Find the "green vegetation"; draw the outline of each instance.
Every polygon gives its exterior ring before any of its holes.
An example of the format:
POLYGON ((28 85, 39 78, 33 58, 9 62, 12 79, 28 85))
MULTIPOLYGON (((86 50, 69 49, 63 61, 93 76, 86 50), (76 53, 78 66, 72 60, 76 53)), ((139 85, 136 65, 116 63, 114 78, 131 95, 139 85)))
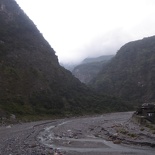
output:
POLYGON ((144 126, 150 129, 151 130, 155 130, 155 125, 148 123, 144 126))
POLYGON ((119 132, 125 135, 128 134, 130 133, 126 130, 124 128, 123 130, 122 128, 119 132))
POLYGON ((73 77, 71 73, 59 65, 55 52, 50 46, 37 29, 33 23, 19 7, 14 0, 0 0, 1 7, 0 14, 0 86, 0 118, 7 113, 14 114, 20 118, 31 118, 33 119, 41 117, 49 117, 66 116, 99 113, 117 111, 126 111, 132 108, 127 103, 120 99, 113 97, 103 95, 99 95, 95 92, 83 84, 77 79, 73 77))
POLYGON ((121 134, 129 136, 129 137, 133 138, 137 137, 137 134, 133 133, 131 133, 128 131, 122 128, 116 131, 120 133, 121 133, 121 134))
POLYGON ((134 138, 138 136, 134 133, 128 133, 128 136, 134 138))
POLYGON ((140 131, 144 131, 144 128, 141 128, 140 131))
POLYGON ((154 80, 155 76, 155 51, 154 53, 155 45, 155 36, 152 37, 146 38, 144 38, 144 39, 128 43, 122 47, 121 48, 117 53, 116 55, 107 65, 103 66, 102 70, 97 76, 97 77, 92 80, 89 85, 93 87, 98 91, 104 93, 114 95, 118 97, 120 97, 128 101, 135 102, 135 103, 154 102, 155 98, 155 84, 154 80))

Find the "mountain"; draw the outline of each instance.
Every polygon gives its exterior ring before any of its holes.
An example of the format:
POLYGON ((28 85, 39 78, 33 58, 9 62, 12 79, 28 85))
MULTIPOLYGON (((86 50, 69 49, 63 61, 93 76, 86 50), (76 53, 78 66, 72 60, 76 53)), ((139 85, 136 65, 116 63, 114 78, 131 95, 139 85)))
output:
POLYGON ((120 97, 129 101, 144 102, 155 101, 155 81, 154 83, 155 75, 155 36, 151 37, 145 38, 141 40, 130 42, 126 44, 118 51, 116 55, 113 59, 111 59, 113 60, 103 67, 101 72, 90 82, 90 85, 102 93, 114 95, 120 97))
POLYGON ((66 69, 72 72, 72 71, 75 67, 76 65, 77 67, 77 64, 71 63, 60 63, 60 65, 64 67, 66 69))
POLYGON ((91 63, 96 62, 102 62, 111 60, 112 57, 114 57, 114 55, 103 55, 98 57, 92 58, 87 58, 83 60, 81 64, 91 63))
POLYGON ((23 116, 28 115, 37 115, 48 114, 57 115, 80 114, 94 112, 120 111, 128 109, 125 103, 119 99, 112 97, 98 95, 83 84, 70 73, 70 72, 59 65, 55 52, 41 34, 34 24, 28 17, 20 8, 14 0, 0 0, 0 117, 5 113, 11 113, 17 115, 23 116))
POLYGON ((83 60, 81 64, 77 66, 73 69, 72 74, 77 78, 83 83, 87 84, 94 78, 95 78, 102 68, 104 64, 105 64, 110 60, 112 59, 113 55, 103 55, 105 56, 101 56, 96 58, 87 58, 83 60))

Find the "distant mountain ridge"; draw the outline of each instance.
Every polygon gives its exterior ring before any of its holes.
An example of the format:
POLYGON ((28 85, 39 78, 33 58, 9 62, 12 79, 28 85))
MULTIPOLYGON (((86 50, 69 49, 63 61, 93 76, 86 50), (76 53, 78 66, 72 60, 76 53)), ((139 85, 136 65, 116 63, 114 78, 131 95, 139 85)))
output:
POLYGON ((103 55, 98 57, 92 58, 86 58, 80 63, 83 64, 88 63, 97 62, 108 61, 109 60, 113 57, 115 56, 113 55, 103 55))
POLYGON ((87 84, 88 83, 94 78, 95 78, 102 68, 107 62, 113 58, 113 55, 104 55, 99 57, 93 58, 87 58, 82 61, 80 65, 77 66, 73 69, 72 74, 77 78, 83 83, 87 84))
POLYGON ((104 93, 113 95, 118 96, 130 101, 143 102, 155 101, 155 81, 154 83, 155 75, 155 36, 145 38, 141 40, 130 42, 126 44, 122 47, 120 49, 110 63, 103 67, 101 72, 90 82, 90 85, 94 87, 97 91, 104 93))
POLYGON ((75 67, 76 65, 77 67, 77 64, 71 63, 60 63, 60 65, 64 67, 66 69, 72 72, 72 71, 75 67))

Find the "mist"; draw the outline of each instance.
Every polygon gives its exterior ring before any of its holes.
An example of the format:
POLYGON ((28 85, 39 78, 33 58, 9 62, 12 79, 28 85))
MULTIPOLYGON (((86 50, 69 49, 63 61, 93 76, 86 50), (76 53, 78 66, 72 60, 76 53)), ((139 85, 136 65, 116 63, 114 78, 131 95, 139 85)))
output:
POLYGON ((98 0, 40 0, 36 2, 35 0, 16 0, 17 2, 30 18, 31 18, 45 38, 50 44, 55 51, 60 63, 79 63, 84 59, 88 57, 97 57, 103 55, 107 55, 116 54, 120 47, 126 43, 132 41, 155 35, 155 19, 154 21, 155 13, 155 1, 153 0, 98 0))

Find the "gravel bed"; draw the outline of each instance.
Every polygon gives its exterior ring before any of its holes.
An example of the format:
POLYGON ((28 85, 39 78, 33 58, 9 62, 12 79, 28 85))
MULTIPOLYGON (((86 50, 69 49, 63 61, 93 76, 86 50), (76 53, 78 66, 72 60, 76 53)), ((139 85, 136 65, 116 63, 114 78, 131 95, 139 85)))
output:
POLYGON ((4 126, 0 126, 0 155, 89 155, 134 155, 153 155, 155 151, 155 135, 150 128, 139 125, 133 122, 131 119, 133 112, 126 112, 122 113, 113 113, 90 117, 85 117, 77 118, 42 121, 12 125, 4 126))

